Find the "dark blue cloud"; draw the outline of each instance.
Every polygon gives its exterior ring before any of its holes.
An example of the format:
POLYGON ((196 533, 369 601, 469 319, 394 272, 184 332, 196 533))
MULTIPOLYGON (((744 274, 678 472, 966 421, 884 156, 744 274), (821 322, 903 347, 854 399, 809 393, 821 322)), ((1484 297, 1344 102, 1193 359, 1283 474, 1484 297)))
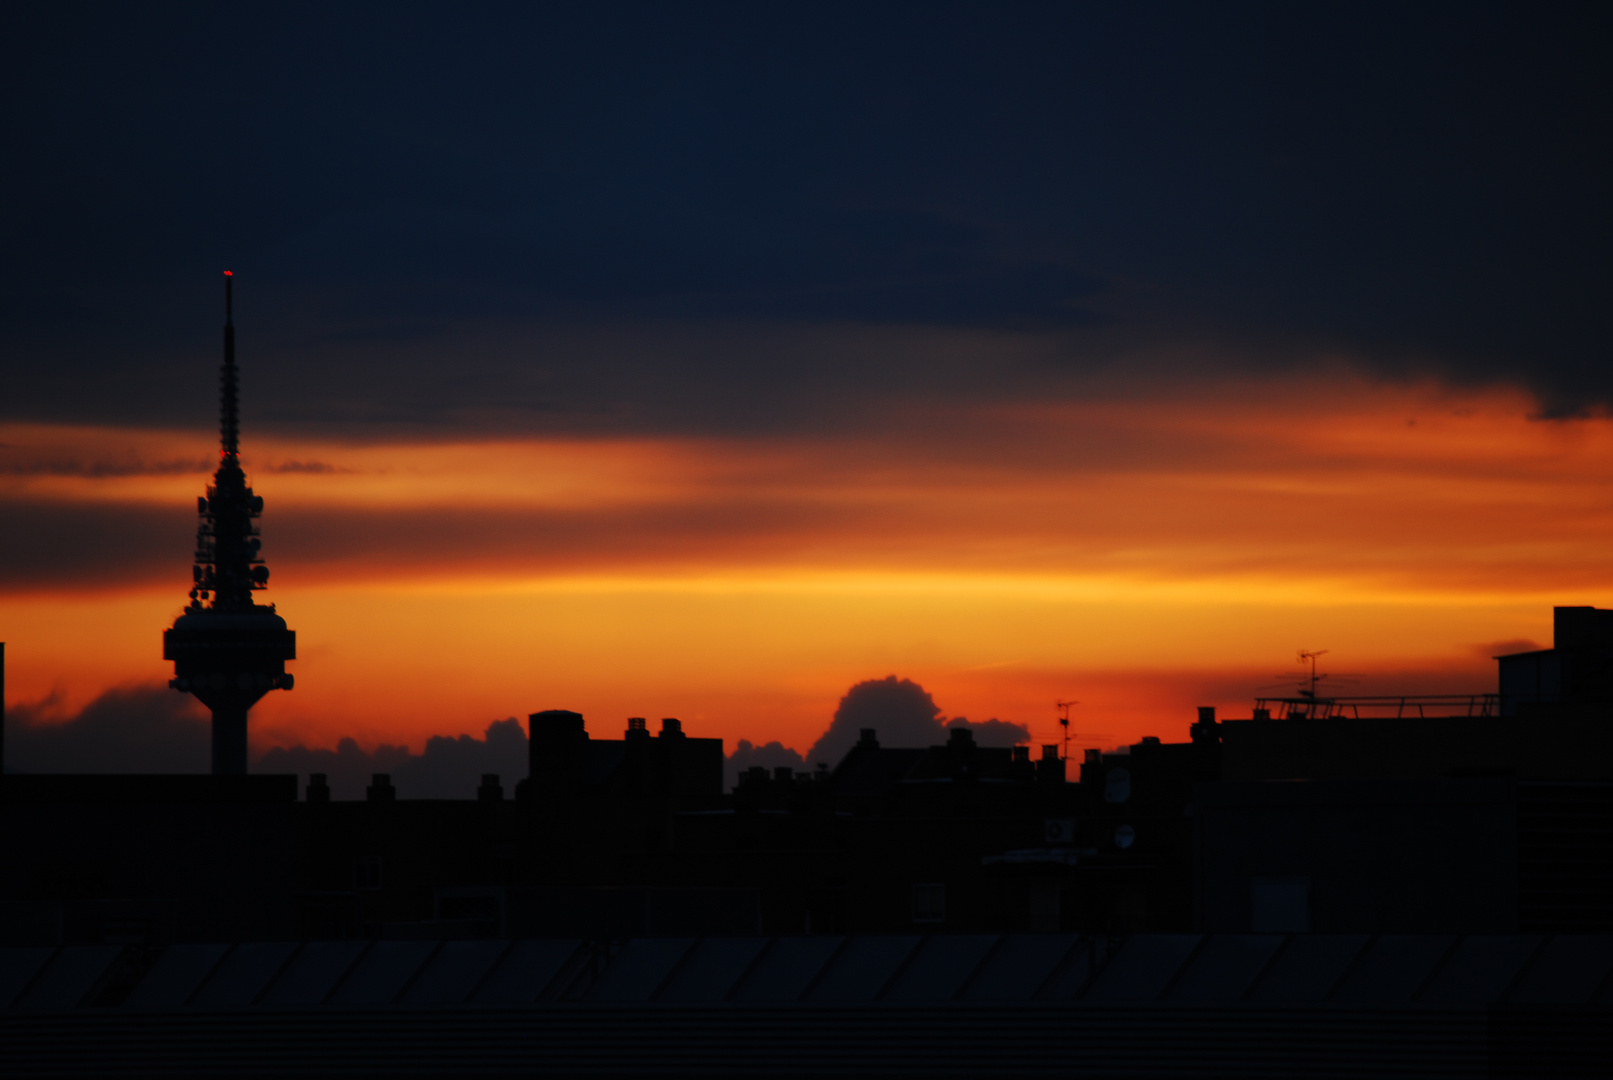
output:
POLYGON ((60 702, 55 696, 39 702, 14 704, 7 709, 5 718, 6 772, 28 773, 207 773, 210 760, 210 722, 205 711, 188 695, 155 685, 109 689, 72 716, 61 716, 60 702))
POLYGON ((738 782, 740 776, 753 767, 765 768, 771 774, 774 769, 784 767, 800 772, 806 764, 800 753, 775 740, 758 746, 745 739, 740 739, 732 753, 725 758, 724 775, 725 790, 731 790, 738 782))
POLYGON ((419 755, 402 746, 382 744, 367 752, 351 738, 342 738, 335 749, 311 748, 301 744, 267 750, 252 763, 256 772, 298 774, 300 788, 305 788, 312 773, 324 773, 334 799, 362 799, 375 774, 387 774, 399 798, 473 799, 484 775, 498 775, 506 798, 513 797, 515 785, 528 773, 528 740, 523 726, 515 717, 490 724, 481 739, 468 735, 430 737, 419 755))
MULTIPOLYGON (((198 288, 226 264, 240 271, 259 312, 282 311, 302 333, 419 341, 465 321, 690 319, 888 323, 1079 332, 1118 324, 1139 334, 1343 348, 1386 370, 1525 381, 1561 412, 1606 400, 1610 225, 1610 13, 1604 5, 1060 5, 284 5, 216 8, 54 4, 12 16, 0 47, 0 129, 10 166, 0 174, 0 374, 8 379, 7 415, 58 415, 74 384, 39 370, 49 364, 140 388, 106 403, 131 415, 168 406, 177 357, 206 351, 212 332, 195 332, 198 288)), ((691 373, 707 391, 755 357, 735 354, 691 373)))
MULTIPOLYGON (((158 685, 110 689, 72 715, 63 716, 58 699, 11 705, 5 719, 6 771, 20 773, 193 773, 209 771, 210 720, 193 698, 158 685)), ((251 763, 254 773, 297 773, 301 791, 312 772, 325 773, 335 799, 362 799, 374 773, 389 774, 400 798, 474 799, 483 775, 498 774, 507 798, 528 772, 527 738, 522 723, 512 718, 491 723, 481 739, 468 735, 430 737, 419 755, 404 747, 384 743, 367 751, 351 738, 342 738, 334 750, 300 745, 267 749, 251 763)))
POLYGON ((862 731, 872 729, 878 742, 885 747, 920 748, 947 743, 950 727, 970 728, 977 745, 1007 747, 1030 741, 1030 732, 1025 726, 992 718, 984 722, 972 723, 962 716, 948 721, 928 691, 916 682, 891 675, 881 679, 868 679, 851 687, 841 700, 827 730, 806 753, 806 761, 835 766, 858 741, 862 731))

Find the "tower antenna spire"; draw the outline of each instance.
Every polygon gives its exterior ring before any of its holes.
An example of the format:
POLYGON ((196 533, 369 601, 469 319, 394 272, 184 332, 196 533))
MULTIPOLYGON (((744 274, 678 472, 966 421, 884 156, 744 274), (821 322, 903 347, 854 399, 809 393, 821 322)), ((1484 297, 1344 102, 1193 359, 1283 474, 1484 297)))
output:
POLYGON ((239 456, 239 406, 238 373, 235 360, 235 335, 233 323, 233 273, 227 269, 224 273, 225 293, 225 320, 223 334, 223 362, 221 368, 220 419, 222 457, 233 459, 239 456))

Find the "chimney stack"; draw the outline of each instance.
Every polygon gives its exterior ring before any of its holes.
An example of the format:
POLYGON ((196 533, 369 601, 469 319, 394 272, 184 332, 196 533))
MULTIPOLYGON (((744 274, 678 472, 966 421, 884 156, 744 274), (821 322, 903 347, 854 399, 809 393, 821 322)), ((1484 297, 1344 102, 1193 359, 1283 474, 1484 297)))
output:
POLYGON ((1036 767, 1038 781, 1045 784, 1062 784, 1066 782, 1065 761, 1059 757, 1060 747, 1056 744, 1043 744, 1042 749, 1042 756, 1036 767))
POLYGON ((529 715, 529 776, 528 789, 531 797, 547 800, 562 799, 575 784, 581 768, 588 738, 582 714, 567 710, 553 709, 529 715))

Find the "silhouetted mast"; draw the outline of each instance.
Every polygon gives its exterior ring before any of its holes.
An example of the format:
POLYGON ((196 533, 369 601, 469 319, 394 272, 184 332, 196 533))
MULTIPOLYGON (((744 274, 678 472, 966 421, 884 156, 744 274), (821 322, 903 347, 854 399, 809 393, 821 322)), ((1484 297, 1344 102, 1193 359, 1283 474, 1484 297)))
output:
POLYGON ((238 380, 235 359, 235 340, 233 322, 233 274, 225 270, 225 319, 223 335, 224 360, 221 369, 221 444, 223 457, 238 458, 239 422, 238 380))

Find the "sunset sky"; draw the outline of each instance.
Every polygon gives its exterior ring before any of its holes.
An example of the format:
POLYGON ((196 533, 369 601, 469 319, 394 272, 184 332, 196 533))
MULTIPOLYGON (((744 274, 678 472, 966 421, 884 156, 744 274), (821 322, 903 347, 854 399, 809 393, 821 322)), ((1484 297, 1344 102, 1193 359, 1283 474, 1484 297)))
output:
POLYGON ((1073 699, 1081 746, 1183 738, 1198 704, 1237 714, 1298 680, 1297 650, 1320 650, 1344 693, 1492 691, 1495 652, 1549 645, 1552 604, 1613 604, 1608 68, 1606 15, 1545 15, 1522 5, 1347 6, 1303 16, 1287 5, 800 5, 589 5, 562 7, 177 9, 52 5, 0 36, 9 167, 0 175, 0 609, 8 706, 64 722, 108 688, 166 684, 160 634, 185 604, 197 498, 215 462, 220 271, 235 272, 245 467, 259 495, 271 600, 298 633, 297 686, 253 709, 254 746, 409 743, 549 707, 581 710, 595 734, 617 738, 627 716, 681 716, 690 733, 808 748, 853 682, 893 674, 920 682, 948 715, 1022 723, 1038 743, 1057 739, 1055 700, 1073 699))

